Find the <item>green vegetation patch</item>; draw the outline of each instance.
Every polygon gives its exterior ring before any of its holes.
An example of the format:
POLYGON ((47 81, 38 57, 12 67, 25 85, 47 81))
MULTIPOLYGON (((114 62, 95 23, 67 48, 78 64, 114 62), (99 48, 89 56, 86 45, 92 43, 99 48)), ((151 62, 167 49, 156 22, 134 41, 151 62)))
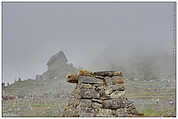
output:
POLYGON ((41 103, 39 104, 33 104, 30 106, 37 107, 56 107, 56 104, 47 104, 41 103))
POLYGON ((144 109, 142 113, 144 113, 144 116, 150 116, 155 117, 166 116, 170 116, 166 113, 170 110, 158 111, 157 111, 150 109, 146 109, 145 111, 144 109))
POLYGON ((20 90, 22 88, 8 88, 8 90, 20 90))

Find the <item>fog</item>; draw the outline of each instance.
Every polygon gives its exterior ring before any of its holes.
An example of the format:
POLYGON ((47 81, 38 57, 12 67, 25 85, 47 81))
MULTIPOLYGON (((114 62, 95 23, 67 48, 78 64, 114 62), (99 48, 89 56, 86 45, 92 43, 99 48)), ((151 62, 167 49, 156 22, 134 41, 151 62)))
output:
POLYGON ((156 67, 153 71, 162 72, 170 72, 170 67, 173 71, 174 62, 173 51, 175 47, 175 34, 174 30, 175 24, 175 3, 107 3, 9 3, 5 2, 3 5, 3 80, 12 82, 19 77, 25 79, 30 78, 34 78, 36 74, 43 73, 48 69, 46 64, 50 57, 62 49, 70 63, 72 63, 77 67, 81 66, 85 69, 94 70, 108 70, 114 67, 129 72, 142 71, 138 66, 148 67, 148 66, 152 65, 156 67))

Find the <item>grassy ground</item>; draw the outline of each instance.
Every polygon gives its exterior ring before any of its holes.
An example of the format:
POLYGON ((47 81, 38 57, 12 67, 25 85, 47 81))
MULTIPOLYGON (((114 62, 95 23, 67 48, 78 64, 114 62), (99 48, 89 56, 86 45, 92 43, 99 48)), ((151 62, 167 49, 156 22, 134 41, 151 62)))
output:
POLYGON ((170 84, 169 85, 169 86, 165 88, 165 85, 167 85, 167 83, 158 81, 149 82, 139 81, 127 81, 126 85, 127 89, 127 94, 128 99, 133 100, 134 100, 138 111, 144 113, 144 116, 164 117, 174 116, 176 115, 176 107, 175 102, 176 88, 170 84), (174 104, 173 105, 169 104, 169 100, 172 98, 174 102, 174 104), (158 104, 156 103, 156 99, 160 99, 159 100, 158 104), (160 88, 160 91, 156 90, 156 89, 160 88))

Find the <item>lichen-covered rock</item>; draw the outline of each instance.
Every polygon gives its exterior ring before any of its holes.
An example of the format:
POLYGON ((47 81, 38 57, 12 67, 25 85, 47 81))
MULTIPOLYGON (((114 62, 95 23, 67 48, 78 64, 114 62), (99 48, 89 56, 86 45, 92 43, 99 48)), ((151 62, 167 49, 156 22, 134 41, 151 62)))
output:
POLYGON ((102 77, 109 76, 109 77, 116 76, 122 76, 122 73, 121 72, 111 71, 101 71, 99 72, 94 72, 93 74, 97 76, 104 76, 102 77))
POLYGON ((123 96, 125 96, 125 91, 114 91, 110 96, 110 98, 119 98, 123 96))
POLYGON ((127 116, 128 117, 137 116, 139 115, 134 104, 129 102, 125 94, 124 78, 122 77, 122 73, 120 72, 110 71, 94 72, 94 73, 84 70, 85 71, 81 71, 77 74, 69 75, 67 77, 67 81, 72 83, 76 82, 76 87, 72 93, 71 97, 71 101, 66 106, 63 116, 76 117, 74 116, 85 117, 123 117, 127 116))
POLYGON ((123 84, 124 82, 124 78, 119 76, 115 76, 111 78, 111 81, 113 85, 118 84, 123 84))
POLYGON ((106 86, 106 89, 112 89, 112 91, 116 91, 116 90, 120 91, 124 91, 125 90, 125 86, 121 84, 118 84, 114 85, 106 86))
MULTIPOLYGON (((109 94, 114 93, 114 91, 117 92, 121 92, 125 90, 125 87, 123 85, 115 84, 117 85, 113 85, 107 86, 105 88, 105 94, 107 95, 111 95, 109 94)), ((117 93, 116 92, 116 94, 117 94, 117 93)))
POLYGON ((80 76, 80 83, 91 84, 103 84, 104 83, 103 80, 92 77, 86 76, 80 76))

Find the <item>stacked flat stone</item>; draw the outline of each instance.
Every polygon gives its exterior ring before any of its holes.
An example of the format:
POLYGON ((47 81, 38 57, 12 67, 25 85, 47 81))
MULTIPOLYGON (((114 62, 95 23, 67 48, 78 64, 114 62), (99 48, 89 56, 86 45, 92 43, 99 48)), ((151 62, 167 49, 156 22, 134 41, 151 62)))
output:
POLYGON ((77 83, 76 87, 72 93, 71 99, 70 101, 65 108, 63 116, 67 116, 74 117, 74 116, 81 117, 112 117, 133 116, 138 116, 138 114, 134 104, 129 102, 125 95, 125 92, 124 79, 121 72, 108 71, 105 71, 101 72, 96 72, 85 75, 74 76, 77 78, 72 78, 71 80, 70 76, 67 81, 73 83, 77 83))

